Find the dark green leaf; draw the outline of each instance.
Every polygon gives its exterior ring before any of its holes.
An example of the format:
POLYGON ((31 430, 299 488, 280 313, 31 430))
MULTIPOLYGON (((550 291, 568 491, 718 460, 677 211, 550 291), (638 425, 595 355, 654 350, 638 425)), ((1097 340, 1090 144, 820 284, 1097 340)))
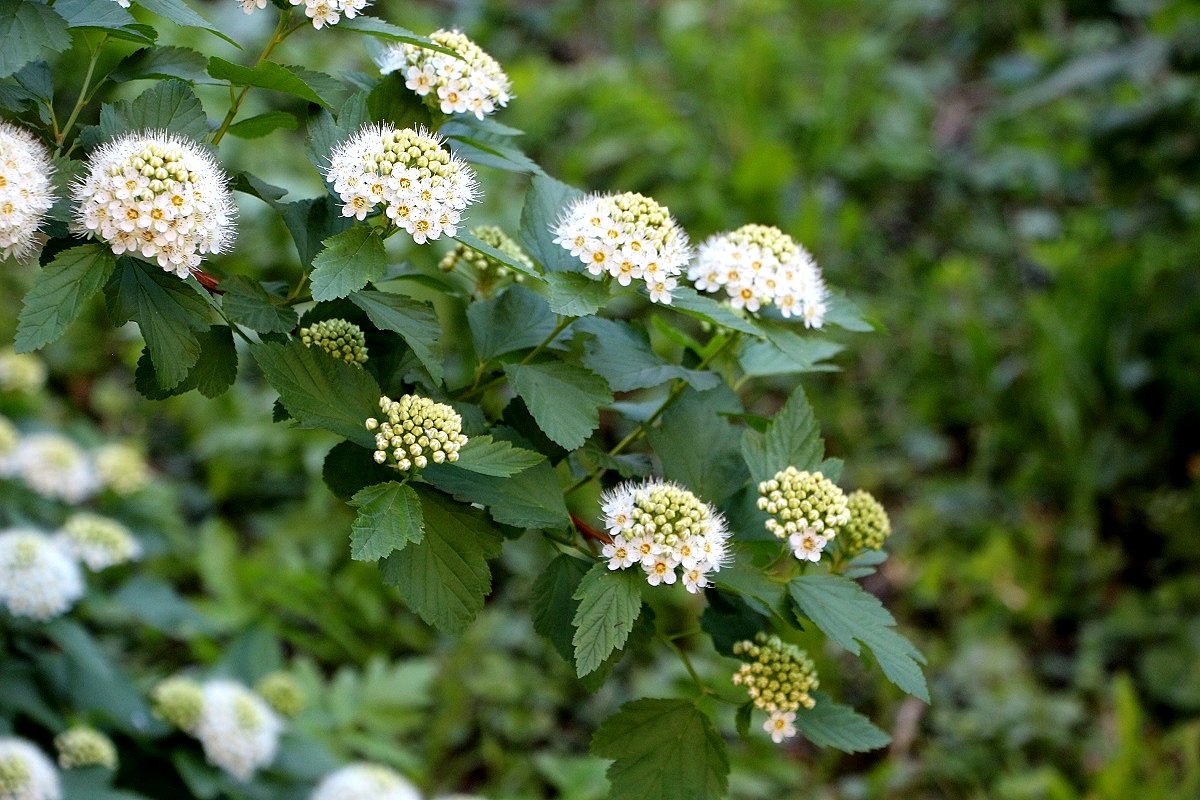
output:
POLYGON ((532 612, 535 631, 548 639, 563 658, 574 664, 573 622, 579 602, 573 597, 581 581, 589 569, 589 563, 570 555, 559 554, 547 567, 534 584, 532 592, 532 612))
POLYGON ((785 405, 778 411, 764 434, 747 428, 742 437, 742 453, 754 481, 759 482, 770 479, 778 472, 792 466, 799 470, 817 470, 825 450, 815 415, 801 387, 797 387, 785 405))
POLYGON ((339 207, 329 196, 320 197, 275 205, 295 242, 301 265, 306 268, 312 265, 315 257, 321 250, 324 241, 341 232, 351 228, 352 220, 342 216, 339 207))
POLYGON ((543 174, 535 174, 532 178, 522 211, 520 223, 520 239, 526 251, 549 272, 583 272, 583 265, 566 250, 554 242, 553 229, 570 205, 583 196, 583 192, 543 174))
POLYGON ((757 337, 761 334, 752 321, 739 316, 728 307, 705 295, 699 294, 689 286, 681 286, 672 291, 672 301, 671 306, 685 314, 721 327, 757 337))
POLYGON ((862 332, 869 332, 874 330, 874 326, 866 321, 857 305, 842 292, 834 290, 830 292, 825 318, 825 322, 851 331, 862 332))
POLYGON ((26 295, 18 319, 15 347, 18 352, 29 352, 40 348, 58 339, 82 310, 84 303, 106 284, 116 266, 116 259, 107 245, 89 244, 72 248, 61 253, 41 270, 33 286, 26 295))
POLYGON ((321 302, 344 297, 362 288, 369 282, 382 278, 387 266, 387 259, 382 239, 377 230, 365 225, 357 225, 324 241, 325 248, 314 258, 311 279, 312 297, 321 302))
POLYGON ((453 464, 457 468, 484 475, 499 477, 510 477, 545 460, 545 456, 535 451, 514 447, 511 443, 501 440, 493 440, 490 435, 470 437, 465 446, 460 449, 458 461, 453 464))
POLYGON ((579 328, 593 334, 584 344, 583 365, 605 378, 613 391, 622 392, 655 387, 677 378, 683 379, 696 389, 702 391, 716 386, 721 380, 716 373, 692 370, 668 362, 653 351, 646 336, 631 324, 598 318, 585 320, 579 328))
POLYGON ((623 647, 641 610, 641 590, 646 581, 640 569, 609 571, 607 564, 601 562, 594 565, 583 578, 572 597, 580 602, 571 624, 575 630, 572 640, 574 651, 577 675, 582 677, 592 672, 604 662, 613 651, 623 647))
POLYGON ((182 26, 198 28, 213 34, 235 46, 241 48, 234 40, 219 31, 181 0, 137 0, 141 6, 182 26))
POLYGON ((426 37, 415 34, 411 31, 370 16, 361 15, 351 19, 342 19, 337 26, 337 30, 348 30, 362 33, 389 41, 403 42, 455 55, 452 51, 437 45, 426 37))
MULTIPOLYGON (((115 82, 123 82, 141 79, 177 79, 189 82, 194 82, 207 79, 206 65, 207 61, 201 53, 187 48, 170 46, 141 49, 124 58, 108 78, 115 82)), ((101 5, 93 0, 85 0, 92 5, 101 5)))
POLYGON ((485 255, 516 272, 531 276, 537 277, 536 271, 532 270, 525 264, 514 259, 509 255, 483 241, 468 231, 461 231, 453 238, 467 247, 485 255))
POLYGON ((467 310, 468 321, 477 353, 482 360, 487 361, 508 353, 537 346, 549 336, 554 329, 556 321, 545 300, 529 289, 518 285, 512 285, 497 297, 471 304, 467 310))
POLYGON ((206 397, 215 398, 229 389, 237 378, 238 360, 231 328, 225 325, 213 325, 207 331, 198 333, 198 338, 201 343, 201 353, 195 365, 191 370, 185 382, 193 385, 206 397))
POLYGON ((647 432, 647 438, 662 465, 663 477, 688 487, 707 502, 720 505, 744 484, 749 477, 739 449, 740 433, 722 414, 742 411, 738 397, 724 385, 701 393, 688 388, 663 416, 661 423, 647 432))
POLYGON ((412 544, 419 544, 424 534, 424 520, 422 516, 420 500, 412 487, 393 481, 374 485, 360 490, 351 498, 350 505, 359 510, 351 528, 351 554, 353 559, 363 561, 376 561, 412 544))
POLYGON ((552 272, 542 276, 548 286, 547 298, 550 309, 555 313, 563 316, 576 317, 591 316, 606 305, 610 297, 609 287, 602 281, 595 279, 584 273, 552 272))
POLYGON ((111 598, 133 618, 153 629, 177 639, 187 639, 199 634, 215 632, 215 626, 185 599, 167 582, 140 574, 128 581, 111 598))
POLYGON ((363 311, 377 328, 399 334, 413 351, 434 380, 440 383, 443 375, 442 355, 438 339, 441 330, 436 313, 431 306, 402 295, 373 291, 358 291, 350 296, 350 300, 363 311))
POLYGON ((395 479, 397 473, 393 469, 375 462, 373 458, 374 451, 353 442, 343 441, 334 446, 327 455, 323 464, 322 476, 329 489, 338 497, 347 501, 361 489, 380 483, 395 479))
POLYGON ((231 125, 228 130, 229 134, 245 139, 255 139, 264 137, 279 129, 295 129, 298 125, 296 118, 293 114, 281 111, 271 111, 248 118, 231 125))
POLYGON ((800 734, 819 747, 832 747, 846 753, 866 752, 884 747, 891 743, 891 737, 849 706, 838 704, 823 693, 814 692, 815 706, 811 709, 798 709, 794 724, 800 734))
POLYGON ((204 138, 208 133, 208 121, 200 101, 187 83, 179 80, 166 80, 152 86, 132 101, 123 101, 110 106, 106 104, 101 108, 100 129, 105 138, 113 138, 128 130, 165 130, 198 139, 204 138))
POLYGON ((257 87, 280 92, 328 107, 333 107, 335 97, 319 95, 317 87, 310 85, 312 81, 304 79, 318 73, 307 74, 299 68, 288 67, 268 61, 264 61, 253 67, 242 66, 218 57, 211 57, 208 63, 207 73, 215 79, 229 81, 232 85, 257 87))
POLYGON ((100 3, 93 0, 57 0, 54 5, 54 10, 65 19, 70 28, 82 28, 119 29, 136 22, 132 14, 115 2, 100 3))
POLYGON ((426 467, 422 472, 423 477, 436 487, 451 494, 459 501, 484 505, 497 522, 521 528, 565 528, 570 522, 556 474, 548 462, 543 462, 507 478, 476 474, 445 464, 426 467))
POLYGON ((48 6, 28 0, 0 0, 0 41, 3 45, 0 49, 0 78, 13 75, 30 62, 46 58, 50 55, 68 49, 71 41, 67 23, 61 16, 48 6))
POLYGON ((62 676, 64 688, 71 698, 71 707, 80 712, 93 712, 103 716, 121 730, 133 733, 151 719, 149 710, 127 675, 108 656, 92 636, 80 625, 71 619, 61 618, 46 625, 42 630, 61 651, 64 665, 62 676))
POLYGON ((225 292, 222 301, 223 309, 231 321, 262 333, 288 333, 297 326, 297 316, 293 309, 283 304, 283 299, 270 293, 258 282, 243 276, 233 276, 221 281, 221 287, 225 292))
POLYGON ((548 362, 524 365, 510 364, 505 366, 505 372, 514 390, 525 402, 538 425, 552 441, 569 450, 579 448, 599 424, 599 407, 611 403, 613 398, 604 380, 597 375, 581 367, 559 362, 548 362))

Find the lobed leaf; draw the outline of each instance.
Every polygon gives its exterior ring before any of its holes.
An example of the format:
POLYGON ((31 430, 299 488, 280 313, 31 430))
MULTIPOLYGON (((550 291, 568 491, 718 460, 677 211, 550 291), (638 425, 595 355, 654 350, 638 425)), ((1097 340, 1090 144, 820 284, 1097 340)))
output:
POLYGON ((4 43, 0 50, 0 79, 14 74, 27 64, 67 49, 71 42, 67 21, 53 9, 46 5, 28 0, 0 0, 0 42, 4 43))
POLYGON ((351 544, 352 559, 363 561, 377 561, 403 549, 410 544, 420 544, 424 535, 424 523, 420 499, 413 487, 392 481, 364 488, 355 493, 349 503, 359 511, 352 525, 351 544))
POLYGON ((270 293, 258 282, 243 276, 233 276, 221 281, 221 287, 225 292, 222 298, 222 307, 229 320, 261 333, 289 333, 297 326, 297 315, 293 309, 283 304, 283 299, 270 293))
POLYGON ((545 460, 545 456, 538 452, 516 447, 509 442, 501 440, 495 440, 489 435, 471 437, 459 452, 459 460, 452 465, 456 468, 484 475, 506 478, 528 469, 545 460))
POLYGON ((116 258, 107 246, 100 244, 86 244, 63 251, 41 270, 34 284, 25 296, 19 316, 14 346, 18 352, 29 352, 40 348, 58 339, 81 312, 85 303, 106 284, 116 267, 116 258))
POLYGON ((440 383, 443 377, 442 355, 439 339, 441 330, 436 313, 432 307, 427 304, 402 295, 373 291, 359 291, 352 294, 349 299, 364 312, 377 328, 399 334, 424 366, 434 380, 440 383))
POLYGON ((800 470, 816 470, 820 466, 824 451, 824 446, 815 415, 801 387, 797 387, 783 407, 777 412, 766 431, 761 433, 748 428, 742 435, 742 453, 754 481, 759 482, 770 479, 777 472, 791 465, 800 470))
POLYGON ((505 372, 514 390, 524 401, 541 430, 553 441, 569 451, 580 447, 599 424, 599 408, 612 402, 613 396, 603 378, 579 366, 558 362, 547 362, 526 365, 512 364, 505 365, 505 372))
POLYGON ((345 297, 383 276, 387 266, 387 259, 382 238, 377 229, 363 225, 357 225, 324 241, 325 248, 313 260, 311 278, 312 297, 319 302, 345 297))
POLYGON ((640 569, 610 571, 606 563, 596 563, 583 578, 572 596, 579 604, 572 622, 575 631, 572 639, 577 675, 582 678, 600 666, 612 652, 624 646, 640 613, 642 605, 641 588, 644 584, 644 576, 640 569))
POLYGON ((547 338, 554 329, 556 321, 545 300, 529 289, 518 285, 512 285, 497 297, 473 303, 467 309, 468 322, 478 356, 485 362, 515 351, 535 347, 547 338))
POLYGON ((540 173, 533 175, 521 214, 519 235, 525 250, 548 272, 581 272, 584 266, 566 250, 554 243, 553 229, 569 205, 583 196, 582 192, 549 176, 540 173))

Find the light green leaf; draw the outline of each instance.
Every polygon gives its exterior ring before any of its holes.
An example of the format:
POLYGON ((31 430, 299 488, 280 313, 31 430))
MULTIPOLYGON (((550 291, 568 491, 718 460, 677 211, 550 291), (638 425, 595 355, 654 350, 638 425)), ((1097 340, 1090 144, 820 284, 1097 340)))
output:
POLYGON ((528 469, 545 460, 545 456, 538 452, 516 447, 507 441, 495 440, 489 435, 471 437, 459 452, 459 460, 452 465, 457 468, 484 475, 506 478, 528 469))
POLYGON ((809 619, 829 637, 851 652, 857 654, 861 652, 860 643, 870 649, 889 680, 904 691, 928 703, 930 699, 925 679, 920 666, 925 660, 921 653, 905 638, 894 630, 895 620, 878 599, 864 590, 855 582, 840 576, 815 574, 796 577, 789 584, 789 591, 800 613, 809 619))
POLYGON ((556 321, 545 300, 529 289, 518 285, 511 285, 498 297, 473 303, 467 309, 468 320, 477 353, 482 360, 488 361, 511 352, 536 346, 546 339, 554 329, 556 321))
POLYGON ((116 266, 116 258, 107 246, 99 244, 88 244, 72 248, 61 253, 40 271, 33 286, 26 295, 18 319, 15 347, 18 352, 29 352, 40 348, 58 339, 81 312, 85 302, 105 285, 116 266))
POLYGON ((54 5, 54 10, 65 19, 69 27, 76 28, 120 29, 136 22, 132 14, 115 2, 99 3, 94 0, 58 0, 54 5))
POLYGON ((152 86, 132 101, 122 101, 112 105, 105 104, 101 110, 99 129, 105 138, 113 138, 128 130, 165 130, 198 139, 205 137, 208 132, 208 121, 200 101, 188 84, 179 80, 166 80, 152 86))
POLYGON ((412 487, 395 482, 386 482, 364 488, 353 495, 349 503, 359 511, 352 525, 351 554, 353 559, 363 561, 377 561, 411 544, 419 544, 424 536, 424 521, 419 497, 412 487))
POLYGON ((223 310, 231 321, 262 333, 288 333, 296 327, 298 319, 294 309, 282 304, 284 299, 270 293, 258 282, 243 276, 233 276, 221 281, 221 287, 225 292, 222 299, 223 310))
POLYGON ((778 472, 792 466, 799 470, 817 470, 825 450, 815 415, 801 387, 797 387, 783 407, 777 412, 765 433, 747 429, 742 436, 742 453, 754 481, 759 482, 770 479, 778 472))
POLYGON ((210 23, 194 11, 182 0, 137 0, 139 5, 182 26, 201 29, 213 34, 239 48, 237 42, 221 32, 210 23))
POLYGON ((427 466, 422 472, 422 476, 433 485, 449 493, 462 502, 484 505, 497 522, 521 528, 563 528, 569 524, 569 518, 555 471, 548 462, 543 461, 510 477, 498 477, 469 472, 449 464, 427 466))
POLYGON ((526 404, 538 425, 547 436, 565 449, 572 450, 578 448, 599 425, 599 408, 612 402, 613 397, 603 378, 581 367, 559 362, 548 362, 527 365, 509 364, 505 366, 505 372, 513 388, 526 404))
POLYGON ((708 296, 697 293, 694 289, 688 286, 681 286, 672 291, 672 307, 689 316, 732 330, 738 331, 758 338, 762 334, 752 321, 737 315, 727 306, 708 296))
POLYGON ((535 174, 532 178, 522 211, 519 230, 521 242, 528 253, 548 272, 583 272, 583 265, 565 249, 554 243, 553 229, 565 212, 567 207, 584 195, 580 191, 544 174, 535 174))
POLYGON ((336 29, 359 32, 388 41, 403 42, 452 55, 457 55, 452 51, 437 45, 431 40, 426 37, 418 35, 411 31, 371 16, 360 15, 352 19, 344 18, 339 23, 336 29))
POLYGON ((13 75, 30 62, 46 58, 50 54, 61 52, 69 47, 71 41, 67 23, 55 10, 43 4, 26 0, 0 0, 0 41, 3 45, 0 49, 0 78, 13 75))
POLYGON ((849 706, 838 704, 822 692, 813 692, 815 704, 812 709, 798 709, 794 724, 800 734, 819 747, 832 747, 846 753, 866 752, 887 746, 891 741, 891 737, 849 706))
POLYGON ((292 114, 281 111, 270 111, 240 121, 230 126, 228 130, 229 134, 245 139, 256 139, 264 137, 279 129, 295 129, 299 126, 296 117, 292 114))
POLYGON ((604 377, 614 391, 625 392, 658 386, 668 381, 678 378, 685 380, 694 388, 702 391, 716 386, 720 381, 719 376, 712 372, 691 370, 665 360, 653 351, 646 336, 632 324, 599 318, 582 321, 576 328, 593 334, 584 344, 583 364, 589 369, 604 377))
POLYGON ((561 554, 553 559, 534 584, 531 597, 533 622, 535 631, 548 639, 566 661, 574 663, 573 622, 579 603, 574 597, 582 579, 589 571, 589 562, 570 555, 561 554))
POLYGON ((357 225, 324 241, 325 248, 314 258, 311 279, 312 297, 319 302, 345 297, 364 287, 369 282, 381 278, 386 270, 387 260, 382 238, 376 229, 363 225, 357 225))
POLYGON ((473 234, 466 230, 458 232, 454 239, 467 247, 480 253, 519 273, 538 278, 538 273, 519 261, 515 260, 509 255, 483 241, 473 234))
POLYGON ((829 295, 825 319, 827 323, 852 331, 861 332, 871 332, 875 327, 865 319, 860 309, 850 298, 840 291, 832 290, 829 295))
POLYGON ((367 314, 372 323, 381 330, 391 331, 400 335, 425 367, 434 381, 441 383, 443 376, 442 354, 439 339, 441 327, 434 309, 427 304, 402 295, 373 291, 359 291, 350 295, 350 300, 367 314))
POLYGON ((548 284, 547 300, 552 311, 557 314, 570 317, 580 317, 593 315, 607 304, 610 297, 609 287, 602 281, 595 279, 584 273, 552 272, 543 276, 543 280, 548 284))
POLYGON ((725 744, 708 717, 690 701, 678 699, 642 699, 625 704, 618 713, 604 722, 592 739, 591 750, 594 755, 614 760, 607 773, 611 784, 610 800, 724 800, 728 782, 729 765, 725 744))
POLYGON ((575 632, 572 638, 577 674, 581 678, 598 668, 612 652, 623 647, 640 613, 642 604, 641 588, 644 584, 644 575, 640 569, 610 571, 605 563, 596 563, 583 578, 572 597, 580 602, 572 622, 575 632))
POLYGON ((425 533, 422 540, 390 555, 381 565, 385 583, 396 586, 404 602, 429 624, 446 633, 460 633, 472 622, 483 606, 485 597, 491 590, 491 575, 486 559, 498 554, 501 542, 499 535, 481 512, 454 502, 437 492, 421 489, 419 494, 425 522, 425 533))
MULTIPOLYGON (((331 108, 337 99, 329 93, 329 87, 311 85, 325 81, 312 80, 311 76, 320 73, 308 73, 300 68, 289 67, 272 62, 264 61, 253 67, 242 66, 218 57, 211 57, 208 63, 208 74, 215 79, 227 81, 236 86, 251 86, 280 92, 331 108), (325 91, 325 95, 320 94, 321 89, 325 91)), ((333 80, 327 76, 322 77, 328 80, 333 80)))

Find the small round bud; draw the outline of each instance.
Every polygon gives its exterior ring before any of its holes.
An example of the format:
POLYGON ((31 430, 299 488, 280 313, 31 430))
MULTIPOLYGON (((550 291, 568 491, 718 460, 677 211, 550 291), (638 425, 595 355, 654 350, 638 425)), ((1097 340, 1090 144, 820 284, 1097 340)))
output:
POLYGON ((360 327, 343 319, 334 318, 317 322, 308 327, 300 328, 300 337, 303 344, 307 347, 317 346, 335 358, 360 368, 368 359, 365 335, 360 327))
POLYGON ((405 395, 395 401, 385 396, 380 398, 380 407, 387 420, 378 423, 374 460, 379 464, 389 463, 401 472, 425 467, 431 459, 438 463, 457 460, 459 450, 469 439, 461 433, 462 419, 452 407, 417 395, 405 395))
POLYGON ((885 509, 871 494, 863 490, 856 490, 848 495, 847 502, 850 517, 843 530, 844 535, 843 546, 850 557, 867 550, 880 550, 891 533, 891 524, 885 509))

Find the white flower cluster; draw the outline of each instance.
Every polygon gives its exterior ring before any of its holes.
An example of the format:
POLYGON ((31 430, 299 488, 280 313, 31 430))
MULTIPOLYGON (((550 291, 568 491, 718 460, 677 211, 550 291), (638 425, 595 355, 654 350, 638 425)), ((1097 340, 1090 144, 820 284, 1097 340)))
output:
POLYGON ((150 468, 141 452, 135 447, 126 443, 110 443, 101 446, 94 453, 95 467, 101 483, 116 494, 122 496, 132 495, 146 487, 152 479, 150 468))
POLYGON ((115 254, 134 253, 156 261, 165 270, 184 278, 202 262, 201 254, 220 253, 231 243, 235 233, 234 216, 236 211, 225 176, 213 158, 195 142, 163 131, 129 132, 97 149, 88 163, 87 176, 72 189, 77 204, 77 224, 82 231, 107 243, 115 254))
POLYGON ((712 292, 724 288, 732 307, 753 312, 773 304, 786 319, 795 316, 802 319, 806 327, 821 328, 826 311, 827 293, 820 271, 811 255, 790 237, 775 227, 751 224, 733 231, 711 237, 699 246, 697 258, 689 270, 688 277, 698 290, 712 292))
POLYGON ((0 121, 0 259, 25 258, 37 245, 38 231, 46 213, 55 202, 51 180, 52 168, 47 149, 26 130, 0 121))
POLYGON ((851 519, 845 492, 820 472, 801 471, 789 465, 785 470, 778 472, 772 479, 759 484, 758 508, 771 515, 764 526, 778 538, 787 540, 797 560, 818 562, 826 546, 851 519))
POLYGON ((473 171, 444 147, 440 138, 424 129, 402 129, 368 125, 334 148, 326 175, 343 202, 342 215, 362 220, 382 201, 388 219, 409 233, 419 245, 443 235, 454 236, 465 209, 476 199, 478 189, 473 171))
POLYGON ((270 764, 275 758, 283 725, 280 718, 261 697, 241 684, 227 680, 213 680, 203 684, 200 714, 191 733, 200 741, 208 761, 241 782, 249 780, 257 770, 270 764))
POLYGON ((0 800, 62 800, 63 795, 59 775, 52 762, 36 747, 26 740, 17 738, 0 738, 0 800))
POLYGON ((0 603, 13 616, 45 621, 58 617, 70 609, 84 594, 83 576, 77 564, 50 538, 34 530, 20 528, 0 531, 0 603))
POLYGON ((383 75, 400 70, 406 80, 406 86, 424 99, 428 105, 446 114, 471 113, 481 120, 499 107, 505 106, 511 98, 511 83, 499 63, 464 34, 457 30, 450 31, 438 30, 428 36, 433 42, 457 54, 459 58, 426 48, 400 42, 385 49, 378 60, 383 75))
MULTIPOLYGON (((351 20, 370 4, 371 0, 289 0, 292 6, 303 6, 305 14, 311 21, 314 28, 319 29, 327 25, 336 25, 343 16, 351 20)), ((269 0, 235 0, 241 7, 244 13, 249 14, 267 7, 269 0)))
POLYGON ((93 462, 88 453, 67 437, 51 432, 31 433, 22 438, 11 458, 11 472, 20 477, 31 490, 44 497, 74 504, 82 502, 93 496, 102 487, 93 462))
POLYGON ((688 490, 672 483, 651 479, 639 485, 632 482, 624 483, 605 493, 601 501, 605 524, 613 540, 601 550, 610 570, 624 569, 637 565, 643 569, 649 585, 674 584, 677 579, 676 567, 682 568, 682 582, 689 592, 698 593, 708 585, 708 574, 719 570, 726 561, 729 533, 722 516, 688 490))
POLYGON ((385 766, 369 763, 354 763, 341 768, 323 778, 311 795, 310 800, 421 800, 421 795, 413 784, 394 770, 385 766))
POLYGON ((423 468, 429 463, 456 462, 459 457, 459 450, 469 439, 461 433, 462 418, 452 407, 417 395, 404 395, 396 402, 385 396, 380 398, 380 407, 387 419, 381 423, 373 417, 365 421, 366 430, 374 432, 376 441, 375 462, 382 464, 390 462, 396 469, 404 471, 423 468))
POLYGON ((142 552, 141 546, 128 529, 117 521, 88 512, 80 512, 73 515, 66 521, 56 539, 64 551, 94 572, 102 570, 138 559, 142 552))
POLYGON ((40 390, 45 383, 47 376, 46 367, 38 357, 25 353, 16 353, 14 347, 0 348, 0 391, 24 394, 31 394, 40 390))
POLYGON ((589 273, 596 276, 609 275, 625 287, 636 279, 644 282, 652 302, 670 304, 672 290, 677 287, 678 278, 691 256, 687 235, 670 215, 668 209, 651 199, 635 192, 612 195, 589 195, 573 203, 554 227, 555 242, 586 266, 589 273))

